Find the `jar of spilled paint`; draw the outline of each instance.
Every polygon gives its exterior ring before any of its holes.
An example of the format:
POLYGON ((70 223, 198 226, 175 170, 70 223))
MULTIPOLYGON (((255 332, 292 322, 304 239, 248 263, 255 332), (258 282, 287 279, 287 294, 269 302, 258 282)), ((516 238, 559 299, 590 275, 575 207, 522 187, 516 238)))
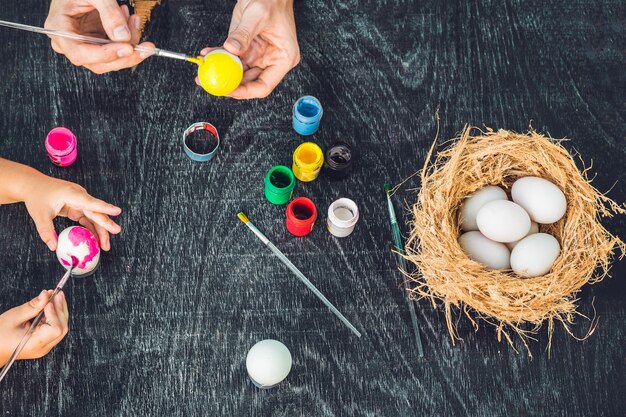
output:
POLYGON ((292 170, 297 179, 303 182, 309 182, 315 180, 319 174, 324 161, 324 156, 321 148, 316 144, 312 142, 304 142, 297 147, 293 154, 293 161, 292 170))
POLYGON ((286 226, 289 232, 296 236, 307 236, 312 230, 317 217, 317 210, 313 201, 305 197, 300 197, 295 199, 287 206, 286 215, 286 226))
POLYGON ((58 127, 51 130, 46 137, 45 143, 45 147, 49 157, 53 164, 62 167, 66 167, 74 163, 77 158, 77 140, 74 134, 68 129, 64 127, 58 127))
POLYGON ((291 198, 291 196, 296 184, 296 179, 292 171, 286 166, 279 165, 271 168, 267 173, 264 179, 265 188, 264 189, 267 200, 271 203, 277 205, 286 204, 291 198))
POLYGON ((354 231, 355 226, 359 219, 359 211, 355 202, 347 198, 340 198, 332 203, 329 207, 327 225, 329 232, 336 237, 347 237, 354 231))
POLYGON ((293 108, 293 126, 297 133, 304 135, 310 135, 316 132, 319 127, 320 120, 323 114, 323 109, 319 100, 312 96, 303 96, 296 101, 293 108))
POLYGON ((324 163, 323 167, 325 175, 331 179, 341 179, 346 177, 351 173, 353 162, 353 155, 351 146, 344 142, 337 142, 327 149, 325 153, 324 163))

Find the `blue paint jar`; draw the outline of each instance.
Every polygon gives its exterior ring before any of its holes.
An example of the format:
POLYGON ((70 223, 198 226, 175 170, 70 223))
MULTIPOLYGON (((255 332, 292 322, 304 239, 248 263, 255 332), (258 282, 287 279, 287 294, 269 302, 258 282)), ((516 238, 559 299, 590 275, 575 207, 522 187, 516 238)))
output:
POLYGON ((322 106, 318 99, 312 96, 303 96, 296 101, 293 108, 293 126, 296 131, 297 132, 302 135, 311 135, 318 129, 320 120, 323 114, 322 106))

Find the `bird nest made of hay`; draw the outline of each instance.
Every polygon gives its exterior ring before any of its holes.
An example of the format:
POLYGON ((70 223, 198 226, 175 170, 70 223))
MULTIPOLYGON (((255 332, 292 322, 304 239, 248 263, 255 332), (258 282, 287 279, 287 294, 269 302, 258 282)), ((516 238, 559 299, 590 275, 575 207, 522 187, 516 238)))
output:
POLYGON ((542 323, 547 320, 550 343, 554 324, 557 319, 568 329, 576 314, 576 295, 584 284, 600 282, 607 274, 616 249, 624 256, 625 244, 605 229, 598 219, 626 211, 593 187, 587 178, 586 171, 579 171, 570 153, 557 141, 532 131, 527 134, 518 134, 504 130, 484 132, 467 126, 460 136, 455 140, 431 162, 432 147, 421 174, 421 188, 412 210, 411 234, 407 244, 407 259, 417 266, 411 277, 413 296, 428 298, 434 305, 443 304, 449 331, 453 341, 458 338, 453 317, 455 309, 463 312, 477 331, 479 318, 496 326, 498 341, 504 336, 512 346, 511 331, 519 334, 527 349, 526 339, 538 330, 542 323), (554 183, 564 192, 567 202, 567 210, 563 218, 554 224, 540 226, 540 231, 551 234, 560 242, 561 252, 548 274, 532 278, 521 278, 511 271, 489 270, 481 264, 468 258, 457 241, 460 235, 458 208, 470 194, 488 185, 497 185, 509 192, 514 180, 526 176, 541 177, 554 183))

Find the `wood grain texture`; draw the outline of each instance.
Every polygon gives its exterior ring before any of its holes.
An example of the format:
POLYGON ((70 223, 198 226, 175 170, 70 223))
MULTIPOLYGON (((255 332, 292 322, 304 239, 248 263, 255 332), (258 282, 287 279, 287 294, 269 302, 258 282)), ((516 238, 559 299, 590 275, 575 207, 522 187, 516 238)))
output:
MULTIPOLYGON (((617 200, 626 201, 626 106, 626 7, 621 0, 487 1, 480 2, 315 0, 295 2, 302 62, 267 100, 240 102, 208 96, 193 84, 194 66, 153 57, 133 71, 96 76, 53 54, 45 37, 2 29, 0 155, 81 184, 96 196, 121 205, 123 234, 115 238, 97 276, 75 281, 66 289, 71 311, 70 335, 43 360, 18 362, 0 389, 1 416, 453 416, 623 416, 626 381, 626 265, 619 262, 606 282, 585 288, 580 295, 580 312, 592 315, 592 299, 600 321, 595 335, 581 343, 558 327, 555 332, 551 357, 546 354, 547 336, 544 328, 531 345, 533 360, 496 341, 494 330, 484 325, 476 334, 465 321, 458 322, 463 341, 452 346, 442 313, 423 300, 417 304, 426 357, 418 360, 393 255, 383 185, 386 180, 396 184, 420 168, 435 132, 434 114, 439 110, 442 138, 450 138, 467 123, 523 131, 530 125, 553 136, 572 139, 566 146, 594 164, 596 186, 617 200), (307 93, 319 97, 326 111, 314 140, 325 146, 344 139, 359 147, 359 162, 350 178, 333 184, 323 179, 297 186, 295 194, 313 198, 322 214, 309 238, 291 238, 284 227, 284 207, 273 207, 263 199, 262 176, 271 165, 290 163, 291 153, 302 139, 290 127, 290 110, 296 98, 307 93), (254 343, 267 337, 283 341, 291 350, 295 364, 287 381, 274 390, 257 390, 245 374, 245 354, 254 343), (365 335, 359 341, 331 314, 236 219, 242 209, 365 335), (212 163, 193 163, 182 153, 180 133, 195 120, 215 123, 222 137, 222 147, 212 163), (79 159, 71 168, 61 169, 49 164, 43 145, 46 132, 59 124, 71 128, 79 139, 79 159), (331 237, 324 228, 325 209, 337 197, 352 197, 363 211, 353 236, 342 240, 331 237)), ((54 283, 63 271, 39 239, 23 206, 0 206, 1 310, 23 302, 54 283)), ((190 53, 224 41, 233 2, 201 0, 171 0, 162 6, 146 37, 161 47, 190 53)), ((2 18, 43 25, 46 3, 26 0, 4 5, 2 18)), ((415 202, 416 180, 409 180, 395 201, 415 202)), ((624 217, 605 221, 612 232, 626 236, 624 217)), ((572 328, 582 336, 588 324, 582 317, 572 328)), ((58 230, 69 223, 58 220, 58 230)))

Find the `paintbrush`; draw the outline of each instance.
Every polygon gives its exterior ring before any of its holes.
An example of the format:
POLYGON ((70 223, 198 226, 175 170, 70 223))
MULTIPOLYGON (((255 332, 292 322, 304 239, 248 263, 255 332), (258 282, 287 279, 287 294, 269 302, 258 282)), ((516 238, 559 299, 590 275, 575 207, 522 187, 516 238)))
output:
MULTIPOLYGON (((88 36, 57 30, 49 29, 17 23, 0 20, 0 26, 12 28, 31 32, 66 38, 88 43, 92 44, 103 45, 113 43, 113 40, 88 36)), ((194 63, 198 65, 202 64, 203 60, 201 57, 195 57, 176 52, 166 50, 158 48, 152 48, 135 45, 132 45, 136 51, 148 53, 152 55, 175 59, 182 60, 194 63)))
POLYGON ((304 275, 278 248, 271 243, 267 237, 254 226, 243 212, 238 213, 238 217, 263 243, 289 268, 314 294, 358 337, 361 337, 361 334, 347 319, 304 275))
MULTIPOLYGON (((384 187, 387 198, 388 208, 393 236, 394 244, 398 265, 402 271, 407 271, 406 259, 404 257, 404 252, 402 240, 393 205, 390 193, 390 185, 385 183, 384 187)), ((405 293, 405 300, 407 301, 416 343, 418 350, 418 356, 423 357, 424 355, 419 326, 416 314, 414 303, 408 296, 408 292, 409 288, 407 280, 403 276, 403 281, 405 293)))

